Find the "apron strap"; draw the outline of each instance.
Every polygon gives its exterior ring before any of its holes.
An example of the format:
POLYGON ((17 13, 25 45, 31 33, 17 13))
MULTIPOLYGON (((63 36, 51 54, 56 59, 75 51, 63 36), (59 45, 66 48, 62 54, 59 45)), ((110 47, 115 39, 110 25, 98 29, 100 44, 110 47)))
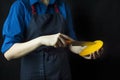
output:
POLYGON ((54 3, 54 8, 56 13, 59 13, 59 10, 57 5, 55 4, 54 3))
POLYGON ((35 5, 33 5, 31 6, 32 10, 32 14, 35 15, 37 13, 36 10, 35 5))
MULTIPOLYGON (((32 12, 33 15, 37 14, 37 13, 36 9, 35 4, 31 6, 32 12)), ((54 3, 54 8, 56 13, 59 13, 59 10, 57 5, 55 4, 54 3)))

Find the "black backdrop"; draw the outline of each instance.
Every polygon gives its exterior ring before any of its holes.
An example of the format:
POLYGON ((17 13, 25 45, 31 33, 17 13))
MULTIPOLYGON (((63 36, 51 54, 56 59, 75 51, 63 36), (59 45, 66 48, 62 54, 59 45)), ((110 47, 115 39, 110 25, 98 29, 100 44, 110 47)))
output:
MULTIPOLYGON (((105 42, 104 47, 104 54, 101 59, 93 60, 86 60, 81 57, 78 56, 73 54, 70 55, 70 61, 73 80, 82 80, 82 78, 86 80, 88 79, 97 80, 107 80, 109 79, 116 80, 120 79, 119 75, 120 73, 120 45, 120 21, 120 1, 118 0, 73 0, 75 1, 72 0, 71 5, 72 12, 75 29, 77 36, 79 39, 80 40, 93 40, 100 39, 104 41, 105 42)), ((0 80, 19 80, 20 62, 20 61, 18 58, 17 60, 13 60, 9 62, 5 60, 2 54, 0 54, 0 80)), ((0 0, 0 30, 2 30, 3 23, 9 11, 9 9, 14 0, 0 0)), ((2 38, 1 36, 0 38, 0 45, 2 42, 2 38)), ((0 32, 0 37, 1 35, 1 33, 0 32)))

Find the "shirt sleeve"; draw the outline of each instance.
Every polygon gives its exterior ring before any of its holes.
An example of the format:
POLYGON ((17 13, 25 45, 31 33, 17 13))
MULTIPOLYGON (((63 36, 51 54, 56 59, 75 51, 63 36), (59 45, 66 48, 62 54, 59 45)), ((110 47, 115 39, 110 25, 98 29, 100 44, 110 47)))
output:
POLYGON ((3 26, 3 30, 2 33, 4 41, 3 42, 1 50, 3 54, 4 53, 15 43, 19 43, 23 41, 24 26, 25 25, 24 22, 23 15, 24 17, 23 11, 24 13, 24 9, 22 5, 19 1, 15 1, 17 2, 14 2, 10 9, 9 13, 7 17, 3 26))
POLYGON ((74 26, 73 28, 73 23, 72 16, 70 7, 66 2, 65 6, 66 12, 66 16, 67 22, 68 32, 69 36, 76 40, 77 40, 77 36, 76 35, 74 26))

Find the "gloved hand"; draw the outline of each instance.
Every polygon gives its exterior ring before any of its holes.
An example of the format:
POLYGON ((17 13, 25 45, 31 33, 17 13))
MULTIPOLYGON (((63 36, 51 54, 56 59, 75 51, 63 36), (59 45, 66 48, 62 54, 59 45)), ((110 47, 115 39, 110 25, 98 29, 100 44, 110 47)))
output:
POLYGON ((51 35, 41 36, 41 41, 42 45, 51 46, 56 47, 54 48, 61 47, 65 47, 69 44, 66 43, 66 41, 72 41, 74 40, 69 37, 63 34, 59 33, 51 35))
POLYGON ((93 42, 83 41, 75 41, 71 42, 70 49, 72 52, 81 56, 86 59, 95 59, 100 58, 103 52, 103 42, 101 40, 97 40, 93 42))
POLYGON ((101 57, 103 53, 103 49, 104 51, 103 46, 102 48, 95 52, 91 54, 84 56, 82 56, 83 58, 88 59, 97 59, 101 57))

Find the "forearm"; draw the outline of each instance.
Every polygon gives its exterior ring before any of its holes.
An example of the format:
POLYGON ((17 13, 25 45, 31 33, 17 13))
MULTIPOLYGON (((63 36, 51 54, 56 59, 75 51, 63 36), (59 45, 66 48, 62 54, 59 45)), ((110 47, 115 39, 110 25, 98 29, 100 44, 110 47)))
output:
POLYGON ((6 51, 4 55, 7 60, 9 60, 19 58, 28 54, 34 50, 42 45, 48 46, 59 47, 65 47, 66 45, 66 40, 73 40, 67 36, 60 33, 57 33, 57 34, 42 36, 41 36, 32 40, 22 43, 16 43, 7 51, 6 51))
POLYGON ((16 43, 7 51, 6 51, 4 55, 7 60, 9 60, 19 58, 28 54, 32 51, 36 49, 37 48, 42 45, 41 41, 41 37, 38 37, 38 38, 22 43, 16 43))

